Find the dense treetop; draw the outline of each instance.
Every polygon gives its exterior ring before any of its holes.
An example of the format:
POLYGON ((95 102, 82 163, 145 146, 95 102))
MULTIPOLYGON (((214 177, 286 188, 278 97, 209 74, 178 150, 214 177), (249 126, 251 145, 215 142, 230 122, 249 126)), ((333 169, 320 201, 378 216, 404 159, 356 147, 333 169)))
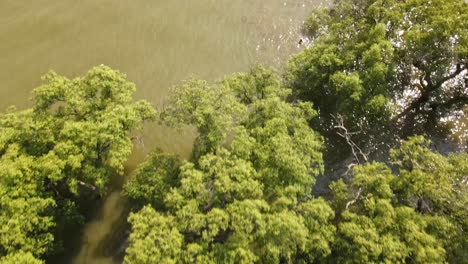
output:
MULTIPOLYGON (((128 264, 165 263, 468 263, 468 154, 459 148, 439 149, 430 139, 450 140, 448 121, 466 119, 468 96, 467 84, 468 4, 461 0, 357 0, 336 0, 330 7, 314 10, 304 29, 312 43, 290 60, 281 79, 274 71, 257 66, 249 72, 230 75, 215 83, 193 79, 176 86, 158 115, 146 101, 133 102, 135 87, 124 75, 105 66, 94 67, 84 77, 68 79, 52 72, 44 76, 42 85, 33 91, 33 108, 20 111, 12 109, 0 115, 0 264, 24 263, 38 264, 62 249, 65 231, 79 227, 85 220, 83 205, 107 193, 111 179, 123 175, 124 163, 133 150, 130 133, 145 121, 156 119, 165 126, 195 128, 196 137, 189 160, 156 149, 124 184, 124 194, 129 198, 128 219, 129 236, 123 262, 128 264)), ((458 126, 458 132, 467 136, 466 127, 458 126)))
POLYGON ((328 237, 332 237, 335 228, 328 222, 334 215, 330 206, 322 199, 315 199, 310 195, 315 176, 321 171, 321 141, 319 136, 309 128, 306 120, 315 114, 310 105, 305 103, 291 104, 284 101, 289 90, 282 90, 276 78, 268 71, 262 68, 256 68, 251 73, 234 75, 215 85, 197 81, 191 81, 174 90, 171 106, 162 113, 163 119, 173 122, 176 117, 181 124, 190 124, 198 127, 198 137, 194 146, 192 160, 180 163, 174 162, 174 157, 164 157, 158 152, 139 171, 126 187, 131 198, 145 199, 155 207, 146 206, 128 219, 133 227, 125 263, 249 263, 261 261, 271 263, 312 260, 322 258, 330 252, 328 237), (151 189, 145 196, 133 191, 151 189), (179 165, 178 170, 173 167, 179 165))
POLYGON ((77 202, 85 196, 105 194, 108 180, 114 175, 122 175, 124 162, 132 150, 132 143, 128 133, 139 126, 142 121, 153 118, 155 114, 151 106, 144 101, 132 102, 132 95, 136 87, 125 79, 125 75, 104 66, 91 69, 84 77, 71 80, 52 72, 44 76, 42 85, 33 91, 34 108, 21 111, 12 110, 0 116, 0 239, 0 257, 7 255, 4 261, 12 261, 18 259, 30 259, 51 253, 54 247, 60 246, 58 240, 53 247, 54 234, 59 234, 64 226, 80 220, 77 202))
POLYGON ((313 102, 319 113, 319 118, 315 119, 313 127, 325 135, 330 145, 342 144, 345 140, 337 135, 338 116, 343 117, 345 126, 349 131, 360 132, 353 135, 354 141, 362 148, 366 148, 372 153, 382 142, 391 140, 392 135, 408 136, 414 133, 433 133, 440 131, 441 119, 463 110, 468 101, 468 92, 466 86, 468 38, 468 6, 464 0, 440 0, 428 1, 422 0, 400 1, 363 0, 361 1, 337 0, 330 8, 314 10, 311 17, 306 21, 305 30, 312 40, 311 46, 294 57, 288 65, 287 79, 298 97, 313 102))
POLYGON ((354 168, 348 183, 342 180, 332 183, 333 198, 331 202, 334 206, 336 213, 340 215, 337 219, 339 223, 337 229, 336 258, 339 263, 374 263, 378 262, 401 263, 411 262, 420 263, 444 263, 447 259, 454 263, 462 263, 466 258, 466 240, 468 192, 468 186, 462 183, 462 178, 466 180, 467 166, 459 166, 463 163, 468 164, 468 157, 466 153, 445 157, 430 150, 428 141, 421 137, 414 137, 397 148, 392 150, 390 161, 393 169, 382 163, 369 163, 354 168))
POLYGON ((331 194, 327 199, 312 196, 315 175, 321 172, 321 138, 307 126, 307 120, 315 115, 309 104, 300 102, 290 103, 284 100, 290 91, 281 87, 280 83, 272 73, 260 67, 247 74, 235 74, 214 85, 198 81, 190 81, 176 88, 170 104, 162 114, 161 120, 180 125, 189 124, 197 126, 197 138, 190 161, 182 161, 176 156, 155 152, 124 187, 136 210, 129 218, 132 229, 124 263, 404 263, 444 263, 448 260, 456 264, 464 259, 468 194, 466 182, 468 154, 442 155, 430 149, 430 142, 422 137, 412 137, 393 150, 387 163, 370 162, 354 166, 347 178, 330 184, 331 194), (202 97, 215 99, 203 101, 202 97), (223 92, 223 96, 211 96, 223 92), (219 98, 227 100, 220 103, 219 98))

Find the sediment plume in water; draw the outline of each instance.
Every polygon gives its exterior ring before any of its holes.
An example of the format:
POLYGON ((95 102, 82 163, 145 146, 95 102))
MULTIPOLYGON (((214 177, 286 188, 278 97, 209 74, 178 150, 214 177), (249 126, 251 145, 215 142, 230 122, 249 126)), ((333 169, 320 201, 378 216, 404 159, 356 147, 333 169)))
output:
POLYGON ((73 264, 86 264, 90 263, 97 264, 114 264, 113 256, 105 257, 102 256, 102 248, 112 232, 117 223, 121 220, 126 204, 125 198, 120 191, 114 191, 105 199, 100 210, 98 217, 91 222, 87 224, 83 232, 81 248, 77 256, 72 261, 73 264))

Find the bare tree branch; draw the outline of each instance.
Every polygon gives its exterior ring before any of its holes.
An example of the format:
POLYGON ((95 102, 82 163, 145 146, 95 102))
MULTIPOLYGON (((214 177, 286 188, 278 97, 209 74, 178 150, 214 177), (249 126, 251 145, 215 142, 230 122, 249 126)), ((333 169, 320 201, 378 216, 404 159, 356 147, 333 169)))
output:
POLYGON ((79 185, 91 190, 95 192, 97 192, 97 187, 96 187, 92 185, 78 180, 77 182, 79 185))
POLYGON ((335 117, 333 114, 332 117, 336 119, 337 124, 333 127, 340 130, 340 132, 337 132, 338 135, 346 140, 347 143, 350 147, 353 155, 357 162, 361 164, 360 159, 358 155, 360 155, 364 160, 365 162, 369 161, 367 156, 362 150, 351 138, 351 136, 360 133, 358 132, 349 132, 347 128, 345 126, 343 117, 339 114, 335 117))
POLYGON ((348 209, 349 207, 350 206, 358 201, 358 199, 359 199, 362 192, 362 188, 359 188, 357 193, 354 199, 348 202, 347 203, 345 207, 345 209, 348 209))

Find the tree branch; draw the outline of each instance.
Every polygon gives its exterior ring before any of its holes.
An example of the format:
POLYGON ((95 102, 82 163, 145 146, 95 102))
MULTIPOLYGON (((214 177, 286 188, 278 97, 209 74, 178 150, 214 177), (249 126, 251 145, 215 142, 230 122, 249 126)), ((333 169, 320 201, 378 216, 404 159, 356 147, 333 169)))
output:
POLYGON ((338 114, 336 118, 333 114, 332 117, 336 120, 338 124, 333 127, 336 128, 340 130, 342 132, 337 132, 338 135, 346 140, 347 143, 351 148, 352 153, 357 162, 360 163, 360 160, 358 156, 359 153, 366 163, 368 159, 367 155, 363 153, 362 149, 351 139, 351 136, 360 133, 358 132, 349 132, 345 126, 343 117, 339 114, 338 114))
POLYGON ((459 104, 468 104, 468 96, 456 96, 444 102, 437 102, 431 103, 431 105, 429 106, 436 108, 448 108, 454 105, 459 104))
POLYGON ((462 66, 461 64, 457 64, 456 69, 456 71, 451 74, 447 75, 449 76, 444 77, 438 82, 434 85, 437 88, 441 87, 444 83, 456 77, 465 70, 467 69, 466 66, 462 66))
POLYGON ((97 192, 97 187, 94 186, 90 184, 78 180, 77 183, 81 186, 91 190, 92 191, 97 192))
MULTIPOLYGON (((412 111, 419 108, 421 105, 429 100, 432 92, 438 89, 446 82, 456 77, 461 73, 467 69, 466 66, 462 66, 461 64, 457 64, 455 72, 444 77, 438 82, 432 85, 432 81, 430 78, 430 74, 424 74, 424 80, 429 84, 425 85, 420 81, 420 86, 416 86, 418 90, 421 91, 421 95, 418 99, 414 101, 405 109, 399 114, 393 118, 393 121, 397 121, 401 118, 407 115, 412 111), (424 87, 424 91, 421 90, 421 85, 423 89, 424 87)), ((423 71, 415 65, 413 65, 421 71, 423 71)))
POLYGON ((354 199, 348 202, 347 203, 345 207, 346 210, 353 204, 357 202, 357 201, 360 197, 362 190, 362 188, 359 188, 357 193, 354 199))

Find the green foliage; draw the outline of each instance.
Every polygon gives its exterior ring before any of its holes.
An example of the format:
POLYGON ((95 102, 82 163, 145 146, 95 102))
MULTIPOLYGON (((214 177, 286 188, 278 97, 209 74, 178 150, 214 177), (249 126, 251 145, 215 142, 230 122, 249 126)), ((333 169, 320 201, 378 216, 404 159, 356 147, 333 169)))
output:
POLYGON ((383 136, 387 136, 392 127, 401 128, 396 132, 405 136, 420 132, 433 133, 439 119, 463 108, 468 101, 465 78, 467 73, 468 5, 464 0, 437 0, 428 2, 424 0, 399 1, 389 0, 366 0, 360 1, 336 0, 330 8, 314 10, 305 24, 305 31, 312 40, 312 44, 289 62, 286 77, 296 96, 301 99, 313 102, 320 115, 315 119, 313 127, 325 135, 331 153, 333 147, 341 149, 344 140, 336 134, 337 116, 344 116, 344 126, 351 132, 361 132, 353 135, 353 139, 361 148, 366 147, 372 150, 372 147, 380 144, 383 136))
MULTIPOLYGON (((342 150, 351 147, 356 162, 360 163, 358 155, 366 156, 365 160, 383 157, 388 146, 396 145, 394 139, 403 138, 416 134, 446 136, 446 130, 440 120, 464 109, 468 101, 466 85, 468 36, 468 4, 462 0, 409 1, 379 0, 337 0, 328 8, 315 9, 305 23, 304 30, 311 40, 311 45, 289 61, 286 79, 296 98, 312 102, 320 115, 312 121, 312 127, 324 135, 327 143, 326 163, 342 162, 350 153, 342 150)), ((388 164, 372 163, 359 166, 355 169, 348 184, 342 180, 331 184, 331 203, 337 216, 337 236, 331 261, 356 263, 389 262, 412 262, 435 263, 449 261, 453 263, 466 262, 467 243, 466 226, 468 200, 466 178, 467 154, 445 156, 430 150, 430 142, 421 137, 413 137, 391 152, 388 164)))
POLYGON ((387 36, 384 23, 369 23, 367 17, 361 17, 361 14, 354 14, 352 2, 342 1, 329 10, 316 10, 306 23, 306 28, 310 31, 318 32, 321 34, 313 33, 312 37, 316 37, 311 46, 294 57, 288 64, 288 72, 286 78, 297 96, 302 99, 313 102, 320 115, 316 118, 314 127, 324 135, 332 146, 341 140, 336 135, 334 126, 337 125, 335 118, 339 115, 346 116, 345 125, 351 131, 372 131, 388 123, 390 116, 387 106, 389 101, 390 80, 393 76, 392 61, 394 54, 394 48, 387 36))
POLYGON ((36 258, 30 253, 19 252, 17 253, 11 254, 4 257, 0 257, 0 264, 43 264, 44 262, 36 258))
POLYGON ((468 167, 468 153, 452 154, 446 157, 429 149, 430 142, 421 137, 414 137, 406 142, 398 149, 391 151, 391 160, 398 170, 400 176, 394 181, 394 185, 401 202, 413 207, 418 211, 427 214, 442 216, 454 226, 455 230, 443 230, 441 233, 447 237, 446 245, 449 250, 449 257, 455 263, 467 259, 466 254, 468 247, 467 239, 468 221, 468 187, 467 183, 468 167), (450 231, 457 233, 452 235, 450 231))
POLYGON ((221 144, 226 137, 227 133, 231 130, 236 118, 242 117, 246 110, 245 106, 238 102, 232 93, 224 86, 214 86, 199 80, 191 80, 183 83, 183 85, 172 90, 171 100, 165 110, 161 114, 161 118, 167 124, 177 127, 183 124, 187 124, 195 126, 199 132, 195 142, 195 146, 192 154, 194 161, 205 153, 215 150, 221 144))
POLYGON ((0 159, 0 247, 1 256, 20 249, 38 256, 46 252, 49 245, 53 240, 53 235, 47 232, 55 225, 49 211, 55 206, 55 201, 48 195, 40 183, 44 181, 44 177, 39 173, 40 169, 36 168, 42 166, 32 157, 19 154, 19 145, 12 145, 0 159))
MULTIPOLYGON (((332 7, 314 10, 303 27, 312 44, 288 62, 284 83, 270 70, 257 66, 248 73, 237 73, 213 84, 198 80, 190 80, 174 88, 167 104, 159 115, 160 123, 174 127, 193 126, 197 133, 190 159, 184 160, 157 149, 126 183, 124 189, 134 210, 127 219, 132 227, 124 263, 448 263, 468 263, 468 153, 443 155, 435 151, 429 140, 412 134, 441 133, 439 120, 465 108, 468 101, 466 85, 468 42, 468 4, 462 0, 335 0, 332 7), (357 164, 351 164, 343 179, 330 183, 330 196, 317 198, 312 194, 318 175, 324 174, 322 138, 320 132, 327 143, 326 162, 343 161, 350 146, 357 164), (373 162, 372 152, 385 153, 399 138, 404 138, 400 145, 390 150, 385 162, 373 162)), ((124 75, 105 66, 99 66, 90 70, 84 77, 69 79, 52 72, 44 76, 42 85, 33 91, 33 108, 21 111, 11 110, 0 116, 0 264, 20 263, 39 264, 61 246, 60 241, 67 228, 83 223, 81 203, 106 194, 110 178, 123 175, 125 161, 132 151, 130 132, 157 115, 146 101, 133 102, 134 85, 124 75)))
MULTIPOLYGON (((69 80, 52 72, 44 77, 45 84, 34 90, 34 99, 35 103, 33 116, 34 120, 48 122, 50 133, 43 142, 33 142, 34 148, 41 148, 48 155, 53 156, 60 161, 57 169, 66 170, 68 176, 66 180, 71 191, 76 193, 79 180, 96 187, 100 190, 105 191, 106 183, 113 173, 123 174, 123 163, 132 151, 132 143, 128 135, 129 131, 139 127, 142 121, 152 118, 154 114, 152 107, 146 101, 132 102, 132 97, 136 85, 125 80, 125 75, 104 66, 100 66, 89 71, 85 77, 69 80)), ((58 182, 59 178, 53 180, 58 182)))
MULTIPOLYGON (((0 117, 0 225, 0 256, 26 252, 38 257, 50 252, 52 247, 54 228, 58 231, 64 225, 81 220, 76 211, 75 202, 89 194, 104 194, 110 177, 123 174, 123 163, 132 150, 132 144, 128 133, 139 126, 143 121, 154 117, 155 113, 149 104, 143 101, 133 103, 131 98, 136 86, 126 80, 124 75, 105 66, 92 68, 84 77, 71 80, 51 72, 43 78, 44 84, 34 90, 34 108, 16 112, 12 110, 0 117)), ((15 256, 4 258, 9 261, 16 258, 15 256)), ((17 258, 30 258, 25 255, 18 255, 17 258)))
POLYGON ((290 91, 281 88, 280 83, 270 71, 257 67, 248 74, 237 74, 226 78, 223 82, 213 85, 193 80, 177 88, 171 100, 172 104, 162 114, 162 119, 172 123, 197 126, 198 136, 191 161, 182 162, 179 174, 171 179, 166 176, 175 171, 171 165, 165 173, 160 154, 156 154, 139 172, 135 179, 142 179, 131 183, 131 189, 137 189, 140 183, 145 190, 150 182, 163 182, 164 189, 162 195, 145 196, 148 203, 164 206, 146 207, 130 216, 129 221, 133 225, 125 263, 276 263, 305 263, 325 258, 331 252, 330 243, 333 239, 335 229, 329 222, 334 216, 333 211, 323 199, 313 199, 311 189, 315 181, 314 177, 322 170, 320 138, 309 128, 307 120, 315 114, 310 105, 305 103, 290 104, 284 100, 290 91), (152 169, 146 166, 157 166, 152 169))
POLYGON ((454 161, 466 160, 466 153, 445 157, 430 150, 428 141, 421 137, 415 137, 403 143, 399 148, 392 150, 392 158, 397 174, 393 173, 384 163, 371 163, 355 167, 349 185, 344 184, 343 180, 332 184, 333 202, 338 218, 336 244, 335 242, 333 259, 341 263, 373 263, 377 262, 392 263, 444 263, 448 260, 453 263, 461 263, 466 260, 462 252, 466 251, 466 211, 468 193, 466 189, 466 166, 458 167, 454 161))
MULTIPOLYGON (((329 202, 311 195, 316 175, 323 171, 320 138, 308 125, 308 120, 316 115, 310 104, 301 102, 291 103, 286 101, 290 94, 270 71, 257 67, 247 74, 235 74, 214 85, 199 81, 191 81, 176 88, 170 104, 161 115, 162 121, 175 126, 187 125, 196 126, 198 134, 191 159, 187 162, 157 151, 139 169, 126 186, 127 195, 142 209, 130 215, 129 219, 132 229, 124 263, 386 263, 462 263, 466 260, 468 192, 466 182, 468 157, 466 153, 444 156, 430 149, 432 143, 422 137, 412 137, 390 152, 388 164, 371 162, 354 167, 349 179, 334 182, 329 186, 332 193, 329 202)), ((358 85, 353 76, 336 75, 336 82, 348 86, 358 85)))
POLYGON ((153 208, 164 209, 164 195, 171 190, 170 189, 178 184, 178 176, 180 172, 181 161, 177 156, 164 154, 161 150, 156 150, 149 158, 149 159, 140 166, 135 175, 124 186, 124 190, 127 196, 130 198, 132 206, 137 207, 141 207, 149 202, 152 203, 153 208))
POLYGON ((335 249, 337 253, 337 260, 341 263, 368 263, 381 261, 388 263, 405 263, 407 258, 411 258, 418 263, 443 263, 445 258, 445 252, 440 242, 428 232, 426 227, 430 219, 416 213, 412 208, 395 204, 393 200, 393 192, 390 185, 394 177, 384 164, 369 164, 355 169, 351 187, 359 190, 360 195, 352 206, 343 212, 338 227, 335 249))
POLYGON ((133 214, 128 218, 133 227, 133 231, 129 239, 135 244, 126 251, 127 255, 125 263, 165 263, 163 264, 175 263, 174 259, 180 258, 181 249, 183 242, 183 236, 178 230, 172 217, 164 217, 149 206, 144 208, 137 214, 133 214))

